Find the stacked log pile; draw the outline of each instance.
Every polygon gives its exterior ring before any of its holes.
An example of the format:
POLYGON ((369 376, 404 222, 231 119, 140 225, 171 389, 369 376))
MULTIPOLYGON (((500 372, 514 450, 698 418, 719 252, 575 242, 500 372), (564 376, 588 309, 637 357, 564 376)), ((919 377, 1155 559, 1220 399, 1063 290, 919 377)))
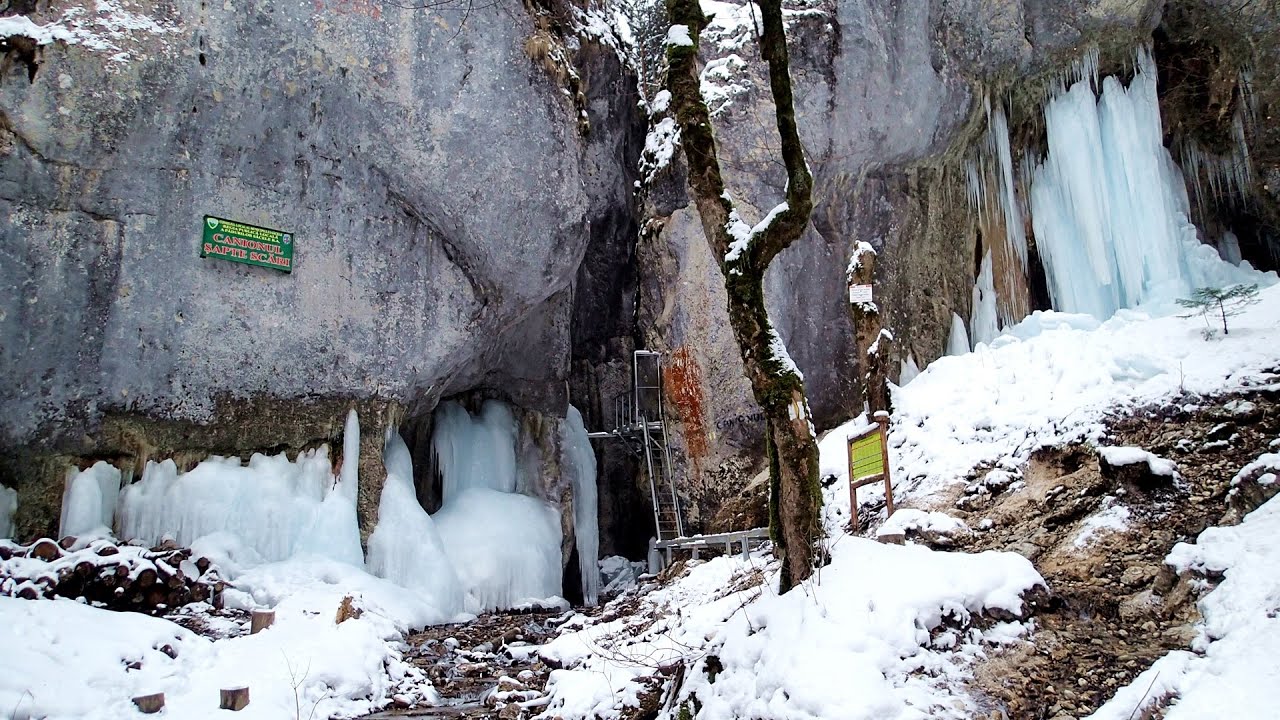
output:
POLYGON ((98 607, 160 615, 172 609, 192 603, 207 602, 219 609, 222 604, 222 594, 226 584, 211 561, 203 556, 192 559, 191 550, 168 543, 153 549, 119 543, 113 539, 101 538, 83 542, 69 536, 58 542, 45 538, 26 546, 0 540, 0 595, 28 599, 63 597, 83 600, 98 607))

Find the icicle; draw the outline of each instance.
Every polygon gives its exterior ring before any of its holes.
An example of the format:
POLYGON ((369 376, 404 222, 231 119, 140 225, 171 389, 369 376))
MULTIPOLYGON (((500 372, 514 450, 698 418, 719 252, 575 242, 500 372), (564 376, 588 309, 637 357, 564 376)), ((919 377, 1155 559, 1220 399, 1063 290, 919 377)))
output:
POLYGON ((968 334, 965 327, 963 319, 957 314, 953 313, 951 329, 948 341, 946 354, 954 356, 958 355, 962 355, 970 351, 970 344, 968 334))
MULTIPOLYGON (((965 178, 966 192, 971 209, 977 213, 979 230, 988 250, 993 252, 993 270, 992 289, 999 287, 1003 302, 997 304, 997 317, 1007 325, 1020 321, 1027 312, 1028 239, 1024 220, 1025 206, 1018 193, 1026 189, 1014 167, 1008 122, 1004 108, 998 105, 994 107, 986 100, 987 129, 983 140, 965 163, 965 178)), ((1020 168, 1026 169, 1026 156, 1020 159, 1020 168)))
POLYGON ((901 361, 899 380, 898 384, 900 387, 906 385, 919 375, 920 370, 912 354, 909 352, 904 360, 901 361))
POLYGON ((597 469, 595 456, 581 415, 577 408, 570 406, 561 432, 563 455, 562 469, 571 474, 574 491, 573 502, 575 531, 584 604, 592 606, 597 605, 600 588, 600 571, 598 563, 599 543, 597 469))
POLYGON ((972 346, 976 348, 979 343, 990 343, 1000 333, 997 314, 997 301, 994 283, 991 251, 985 253, 981 266, 980 272, 973 289, 970 325, 972 346))
POLYGON ((1238 83, 1241 93, 1242 106, 1246 113, 1246 120, 1252 122, 1256 121, 1258 112, 1257 99, 1253 83, 1253 74, 1251 68, 1245 67, 1240 70, 1238 78, 1238 83))
POLYGON ((1088 49, 1073 65, 1070 79, 1074 83, 1082 83, 1088 80, 1094 88, 1098 88, 1099 78, 1099 70, 1100 50, 1096 46, 1088 49))
POLYGON ((447 402, 440 405, 435 414, 435 426, 432 442, 443 478, 442 499, 446 503, 465 489, 477 487, 512 492, 516 486, 516 448, 517 425, 509 407, 505 403, 489 400, 483 404, 479 418, 472 418, 465 408, 455 402, 447 402))
POLYGON ((999 164, 999 203, 1003 212, 1006 235, 1005 239, 1019 261, 1024 274, 1027 270, 1027 241, 1024 224, 1017 199, 1007 119, 1003 108, 997 107, 990 118, 990 132, 988 138, 990 149, 999 164))

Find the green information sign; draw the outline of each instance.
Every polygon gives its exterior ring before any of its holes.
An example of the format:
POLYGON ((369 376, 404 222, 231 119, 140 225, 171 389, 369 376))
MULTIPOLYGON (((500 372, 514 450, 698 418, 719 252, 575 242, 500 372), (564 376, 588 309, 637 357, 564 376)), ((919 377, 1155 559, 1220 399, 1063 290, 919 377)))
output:
POLYGON ((885 470, 882 449, 880 432, 878 429, 863 436, 849 440, 850 472, 851 480, 856 481, 866 478, 882 475, 885 470))
POLYGON ((250 225, 211 216, 204 216, 203 235, 200 257, 215 257, 231 261, 271 268, 285 272, 291 272, 293 264, 293 234, 250 225))

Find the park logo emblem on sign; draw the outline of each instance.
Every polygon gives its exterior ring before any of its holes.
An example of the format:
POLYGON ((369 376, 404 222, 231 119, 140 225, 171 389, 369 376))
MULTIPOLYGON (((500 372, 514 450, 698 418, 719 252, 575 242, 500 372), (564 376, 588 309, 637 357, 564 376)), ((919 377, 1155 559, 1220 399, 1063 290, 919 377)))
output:
POLYGON ((293 266, 293 234, 205 215, 200 257, 211 257, 274 269, 289 273, 293 266))

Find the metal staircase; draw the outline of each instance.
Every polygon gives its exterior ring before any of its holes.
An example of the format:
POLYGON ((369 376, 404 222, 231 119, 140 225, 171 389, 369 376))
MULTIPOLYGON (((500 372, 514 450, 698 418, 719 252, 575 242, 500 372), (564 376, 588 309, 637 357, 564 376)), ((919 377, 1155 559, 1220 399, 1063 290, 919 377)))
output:
POLYGON ((643 458, 645 471, 648 479, 653 507, 656 536, 659 542, 684 537, 684 531, 667 438, 663 397, 663 378, 661 354, 653 351, 638 350, 633 353, 633 380, 631 389, 616 396, 614 400, 614 430, 588 433, 590 439, 621 439, 630 452, 643 458))

